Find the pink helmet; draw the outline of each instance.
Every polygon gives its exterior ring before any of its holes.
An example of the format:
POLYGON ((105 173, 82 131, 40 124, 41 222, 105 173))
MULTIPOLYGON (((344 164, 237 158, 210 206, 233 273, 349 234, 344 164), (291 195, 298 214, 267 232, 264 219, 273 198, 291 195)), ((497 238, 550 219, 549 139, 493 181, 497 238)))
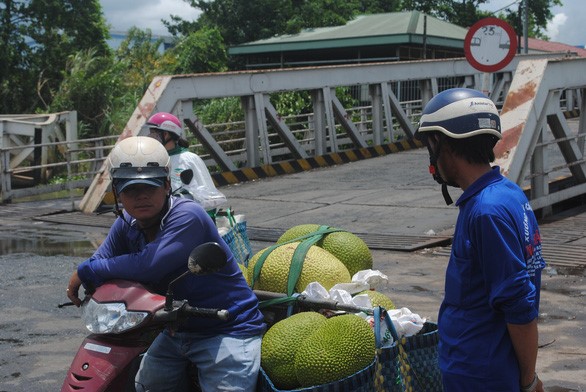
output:
POLYGON ((162 131, 166 131, 175 134, 179 138, 183 138, 183 128, 181 125, 181 123, 177 117, 169 113, 160 112, 151 116, 148 120, 146 124, 149 128, 153 128, 162 131))

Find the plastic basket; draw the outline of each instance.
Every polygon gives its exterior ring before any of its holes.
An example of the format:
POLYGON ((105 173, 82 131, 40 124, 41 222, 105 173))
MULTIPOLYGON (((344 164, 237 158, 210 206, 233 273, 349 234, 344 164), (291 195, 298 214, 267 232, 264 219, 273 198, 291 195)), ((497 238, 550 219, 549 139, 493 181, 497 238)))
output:
POLYGON ((226 234, 225 233, 222 237, 231 250, 236 259, 237 262, 247 266, 249 258, 251 257, 251 246, 248 238, 246 226, 246 221, 236 223, 226 234))
MULTIPOLYGON (((438 349, 439 337, 436 323, 426 322, 418 334, 408 337, 403 337, 394 342, 392 347, 379 349, 378 359, 381 365, 381 373, 385 390, 391 392, 413 391, 444 392, 438 360, 438 349)), ((392 331, 396 334, 393 327, 392 331)))
MULTIPOLYGON (((369 392, 376 391, 375 384, 375 377, 377 360, 374 360, 370 365, 352 375, 340 380, 325 384, 286 391, 313 392, 369 392)), ((286 390, 277 389, 261 367, 259 374, 259 380, 257 386, 257 391, 260 392, 285 391, 286 390)))

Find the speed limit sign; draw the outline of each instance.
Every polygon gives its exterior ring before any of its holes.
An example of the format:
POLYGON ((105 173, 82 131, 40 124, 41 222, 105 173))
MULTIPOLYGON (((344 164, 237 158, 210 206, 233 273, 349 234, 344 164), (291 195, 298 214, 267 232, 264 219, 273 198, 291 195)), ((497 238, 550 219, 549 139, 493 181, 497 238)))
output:
POLYGON ((502 20, 494 17, 491 17, 482 19, 473 25, 469 30, 465 38, 464 45, 465 56, 469 63, 476 69, 483 72, 495 72, 506 66, 514 58, 517 48, 517 43, 515 31, 509 24, 502 20))

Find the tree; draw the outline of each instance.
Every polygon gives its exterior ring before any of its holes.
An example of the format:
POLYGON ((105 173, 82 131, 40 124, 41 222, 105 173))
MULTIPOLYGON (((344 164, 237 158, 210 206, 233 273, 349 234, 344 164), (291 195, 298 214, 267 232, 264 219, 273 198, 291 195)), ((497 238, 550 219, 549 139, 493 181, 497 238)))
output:
POLYGON ((227 65, 228 61, 226 48, 218 28, 203 27, 178 41, 176 45, 164 54, 175 59, 172 67, 171 72, 175 74, 215 72, 219 72, 227 70, 227 65))
MULTIPOLYGON (((555 5, 563 5, 561 0, 532 0, 528 2, 529 15, 528 20, 528 36, 531 37, 547 40, 549 39, 544 31, 547 26, 547 23, 553 18, 553 14, 551 12, 551 7, 555 5)), ((522 18, 523 12, 522 7, 522 3, 519 3, 516 9, 507 8, 503 13, 499 14, 499 17, 506 20, 510 25, 515 27, 519 36, 523 36, 522 23, 522 18)))
POLYGON ((159 49, 162 39, 153 39, 150 29, 144 31, 134 27, 127 32, 127 37, 113 54, 100 55, 96 50, 81 51, 69 56, 63 80, 49 108, 52 111, 77 109, 82 137, 94 137, 120 133, 155 75, 170 74, 176 65, 176 58, 170 54, 164 54, 159 49))
MULTIPOLYGON (((489 16, 494 16, 489 12, 479 10, 480 4, 489 4, 491 0, 463 0, 459 1, 449 0, 402 0, 401 7, 404 10, 417 10, 424 13, 463 27, 469 27, 482 18, 489 16)), ((532 0, 528 2, 529 6, 530 31, 528 36, 542 38, 547 38, 543 32, 547 26, 547 22, 552 19, 551 7, 555 5, 562 5, 562 0, 532 0)), ((496 16, 503 19, 516 28, 518 36, 522 34, 519 11, 521 10, 521 2, 516 10, 507 9, 502 13, 496 16)))
POLYGON ((169 56, 164 56, 164 54, 159 48, 163 43, 163 39, 153 39, 151 29, 142 30, 133 26, 127 32, 127 36, 115 52, 115 58, 121 67, 120 71, 123 75, 124 83, 132 89, 146 90, 154 76, 164 73, 169 73, 173 67, 174 60, 169 56))
MULTIPOLYGON (((398 10, 399 0, 348 0, 344 1, 332 0, 251 0, 246 2, 239 0, 185 0, 193 7, 203 11, 196 21, 184 21, 180 16, 172 15, 170 21, 162 21, 174 36, 188 36, 200 30, 218 31, 226 47, 264 39, 283 34, 295 34, 305 28, 310 28, 343 25, 357 15, 367 13, 389 12, 398 10)), ((229 68, 235 69, 243 66, 234 59, 230 59, 229 68)), ((216 55, 218 54, 207 44, 204 51, 216 55)), ((204 33, 205 38, 212 38, 208 33, 204 33)), ((219 69, 209 69, 206 71, 216 71, 219 69)), ((200 64, 201 60, 194 60, 200 64)))
POLYGON ((488 13, 479 10, 479 5, 487 3, 487 0, 463 0, 459 1, 445 0, 403 0, 401 5, 403 10, 416 10, 421 12, 463 27, 469 27, 482 18, 488 16, 488 13))
POLYGON ((276 35, 297 33, 304 28, 334 26, 344 24, 358 14, 387 12, 398 11, 400 0, 348 0, 344 1, 332 0, 251 0, 246 2, 239 0, 185 0, 193 7, 202 11, 197 21, 186 21, 177 16, 171 16, 171 22, 164 21, 171 33, 175 35, 181 34, 186 35, 205 26, 218 28, 226 45, 230 46, 272 37, 276 35))
POLYGON ((101 13, 101 7, 98 0, 8 0, 0 2, 0 38, 0 61, 3 80, 0 89, 0 112, 7 113, 31 112, 39 108, 46 108, 51 102, 53 93, 59 88, 68 57, 78 51, 93 49, 100 55, 105 55, 109 50, 106 42, 108 31, 101 13))
POLYGON ((186 0, 192 7, 202 10, 201 14, 197 21, 191 22, 185 21, 178 16, 173 16, 172 20, 176 24, 168 23, 169 30, 173 33, 177 32, 186 35, 205 27, 218 29, 226 45, 233 45, 265 38, 272 36, 282 30, 293 11, 291 1, 273 0, 255 0, 251 1, 229 0, 217 0, 213 1, 201 0, 186 0))
POLYGON ((28 62, 30 58, 32 50, 23 38, 23 32, 24 26, 20 21, 24 19, 25 9, 25 4, 9 0, 0 3, 0 75, 2 75, 0 82, 0 113, 20 113, 23 108, 28 107, 24 103, 27 99, 25 98, 27 94, 24 83, 28 82, 27 74, 27 70, 30 66, 28 62))

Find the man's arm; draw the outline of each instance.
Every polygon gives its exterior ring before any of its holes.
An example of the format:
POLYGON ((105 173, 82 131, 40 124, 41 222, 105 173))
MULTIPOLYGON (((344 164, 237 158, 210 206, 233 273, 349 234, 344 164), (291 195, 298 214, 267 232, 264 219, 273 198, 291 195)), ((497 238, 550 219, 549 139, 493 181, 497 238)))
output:
MULTIPOLYGON (((520 373, 520 378, 521 386, 526 386, 531 384, 534 379, 536 372, 535 373, 538 347, 538 338, 537 317, 528 324, 514 324, 508 323, 507 328, 519 363, 520 373)), ((543 392, 543 384, 539 380, 534 391, 543 392)))

